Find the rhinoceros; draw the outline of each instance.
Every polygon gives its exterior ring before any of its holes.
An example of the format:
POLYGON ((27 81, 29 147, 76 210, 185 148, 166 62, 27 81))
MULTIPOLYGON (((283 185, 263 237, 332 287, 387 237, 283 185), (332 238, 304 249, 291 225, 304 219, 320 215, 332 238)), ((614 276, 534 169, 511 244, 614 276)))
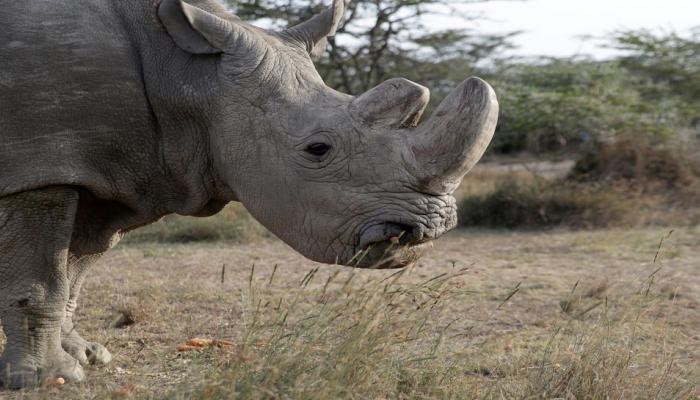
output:
POLYGON ((400 267, 412 262, 426 244, 456 225, 456 205, 452 193, 487 148, 495 128, 499 106, 492 88, 478 77, 465 80, 447 96, 426 122, 418 123, 430 97, 427 88, 405 79, 391 79, 356 97, 328 88, 313 66, 311 55, 319 53, 340 24, 347 0, 334 0, 332 6, 307 21, 281 31, 265 30, 242 21, 214 0, 84 0, 35 0, 5 2, 0 9, 0 298, 0 318, 7 340, 0 361, 0 381, 9 388, 25 387, 55 376, 74 381, 84 380, 83 365, 108 363, 112 356, 102 345, 84 340, 75 329, 72 318, 87 268, 129 231, 172 213, 189 216, 212 216, 230 202, 241 202, 257 220, 290 246, 312 260, 362 267, 400 267))

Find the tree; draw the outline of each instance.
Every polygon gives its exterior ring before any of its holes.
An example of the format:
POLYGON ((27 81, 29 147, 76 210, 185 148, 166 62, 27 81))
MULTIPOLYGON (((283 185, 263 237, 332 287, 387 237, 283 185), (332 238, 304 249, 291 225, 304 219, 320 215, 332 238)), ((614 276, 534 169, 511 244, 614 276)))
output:
MULTIPOLYGON (((495 54, 509 45, 509 39, 514 33, 499 35, 480 35, 469 29, 453 30, 427 29, 422 16, 444 13, 446 8, 454 15, 460 15, 467 24, 474 16, 465 15, 437 0, 356 0, 351 2, 346 13, 344 25, 339 29, 336 36, 330 39, 327 51, 317 63, 317 69, 328 85, 342 91, 352 94, 361 93, 391 77, 402 76, 431 87, 434 97, 442 98, 448 89, 472 73, 479 62, 495 54)), ((263 20, 267 23, 278 28, 294 25, 309 18, 329 5, 329 1, 265 0, 227 0, 239 17, 245 20, 263 20)), ((461 0, 456 4, 477 3, 491 0, 461 0)))
POLYGON ((498 93, 501 110, 498 126, 491 149, 497 152, 511 152, 526 151, 537 152, 557 150, 584 142, 613 137, 628 136, 657 142, 678 137, 683 130, 691 126, 700 127, 700 28, 685 37, 674 33, 655 33, 643 30, 616 33, 610 39, 610 46, 622 51, 621 55, 612 60, 600 61, 585 59, 543 59, 526 63, 509 61, 493 69, 490 80, 498 93))
POLYGON ((641 124, 638 96, 623 70, 614 62, 600 62, 581 60, 553 59, 534 64, 508 63, 495 71, 492 81, 498 94, 501 107, 498 127, 492 146, 493 151, 504 153, 527 151, 538 153, 562 149, 603 136, 615 135, 628 128, 630 124, 641 124))
POLYGON ((669 114, 674 110, 680 123, 687 126, 700 119, 700 27, 696 27, 686 37, 673 32, 655 32, 647 30, 619 32, 613 36, 611 46, 624 52, 620 60, 621 65, 638 79, 637 83, 641 94, 646 101, 655 103, 669 114))

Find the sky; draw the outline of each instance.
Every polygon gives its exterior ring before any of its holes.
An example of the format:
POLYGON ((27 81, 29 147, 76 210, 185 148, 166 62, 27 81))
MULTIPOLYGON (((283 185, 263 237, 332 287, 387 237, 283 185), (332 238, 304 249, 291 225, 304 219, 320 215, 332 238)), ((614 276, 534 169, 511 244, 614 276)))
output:
MULTIPOLYGON (((524 31, 514 41, 520 48, 509 53, 522 56, 537 55, 564 57, 587 54, 597 58, 604 58, 613 55, 614 51, 604 48, 598 40, 593 39, 583 40, 581 36, 601 36, 619 29, 636 29, 643 28, 672 30, 683 32, 694 26, 700 26, 700 0, 528 0, 526 1, 500 1, 462 5, 460 9, 469 14, 483 15, 479 20, 469 23, 471 27, 481 32, 491 32, 524 31)), ((464 26, 463 20, 440 17, 440 21, 436 21, 440 28, 464 26)))

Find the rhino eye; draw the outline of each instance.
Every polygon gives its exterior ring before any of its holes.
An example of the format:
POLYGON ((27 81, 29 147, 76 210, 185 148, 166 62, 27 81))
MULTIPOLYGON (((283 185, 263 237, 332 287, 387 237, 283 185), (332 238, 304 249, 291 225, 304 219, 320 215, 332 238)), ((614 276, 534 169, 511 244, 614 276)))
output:
POLYGON ((316 142, 318 143, 313 143, 309 145, 305 148, 305 151, 310 154, 317 157, 321 157, 325 155, 331 148, 331 146, 325 143, 316 142))

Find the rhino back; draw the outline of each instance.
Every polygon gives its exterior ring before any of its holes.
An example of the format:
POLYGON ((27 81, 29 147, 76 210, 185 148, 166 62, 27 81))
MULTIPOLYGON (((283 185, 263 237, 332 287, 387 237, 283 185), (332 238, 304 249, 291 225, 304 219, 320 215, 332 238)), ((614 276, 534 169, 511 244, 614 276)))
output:
MULTIPOLYGON (((112 7, 118 3, 105 0, 74 1, 38 0, 7 2, 0 9, 0 100, 0 197, 15 192, 51 185, 79 185, 105 197, 114 197, 116 193, 130 193, 146 182, 145 171, 152 175, 159 162, 159 143, 152 113, 144 90, 141 63, 134 39, 137 34, 127 32, 122 16, 112 7)), ((146 2, 139 0, 127 0, 137 16, 146 2)))

